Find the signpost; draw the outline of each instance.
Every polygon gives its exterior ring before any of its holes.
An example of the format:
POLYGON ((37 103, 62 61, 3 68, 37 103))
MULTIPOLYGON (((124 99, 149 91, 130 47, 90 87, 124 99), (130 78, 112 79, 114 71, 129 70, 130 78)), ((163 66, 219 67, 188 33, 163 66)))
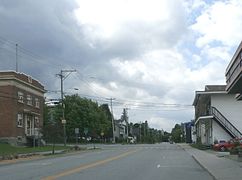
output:
POLYGON ((104 137, 104 132, 100 132, 102 133, 100 134, 103 140, 104 143, 103 135, 104 137))
POLYGON ((87 140, 88 128, 84 128, 85 140, 87 144, 87 140))
POLYGON ((79 132, 79 128, 75 128, 76 141, 76 147, 78 144, 78 138, 79 132))
POLYGON ((88 128, 84 128, 84 133, 86 137, 88 133, 88 128))
POLYGON ((63 119, 61 120, 63 125, 64 139, 64 146, 66 146, 66 121, 67 120, 63 119))

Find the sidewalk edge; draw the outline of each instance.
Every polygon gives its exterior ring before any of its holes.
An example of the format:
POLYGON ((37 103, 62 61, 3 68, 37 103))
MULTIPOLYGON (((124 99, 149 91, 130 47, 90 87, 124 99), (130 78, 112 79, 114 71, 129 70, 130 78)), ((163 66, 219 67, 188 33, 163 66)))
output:
POLYGON ((195 159, 197 158, 193 155, 190 156, 202 167, 205 171, 209 173, 209 175, 211 175, 213 179, 213 180, 217 180, 217 178, 204 166, 202 165, 204 164, 200 163, 198 159, 195 159))

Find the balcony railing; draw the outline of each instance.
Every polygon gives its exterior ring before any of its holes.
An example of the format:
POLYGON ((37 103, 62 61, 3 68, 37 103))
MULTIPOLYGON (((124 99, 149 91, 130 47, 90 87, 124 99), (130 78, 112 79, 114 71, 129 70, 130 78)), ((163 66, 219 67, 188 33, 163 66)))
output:
POLYGON ((239 54, 235 61, 231 67, 226 73, 226 79, 227 87, 228 89, 230 85, 231 87, 231 85, 239 75, 242 71, 242 52, 240 56, 239 54))
POLYGON ((218 111, 215 107, 212 107, 211 109, 211 113, 222 126, 229 132, 231 132, 229 133, 235 137, 233 138, 241 138, 242 136, 241 132, 226 118, 222 115, 222 113, 218 111))

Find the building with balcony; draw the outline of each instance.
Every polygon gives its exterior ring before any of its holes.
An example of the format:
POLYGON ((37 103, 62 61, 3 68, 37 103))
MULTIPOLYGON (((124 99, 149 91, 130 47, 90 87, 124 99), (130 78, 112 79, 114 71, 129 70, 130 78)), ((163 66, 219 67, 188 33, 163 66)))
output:
POLYGON ((226 82, 227 86, 226 87, 226 91, 230 94, 236 94, 236 96, 235 96, 237 100, 242 100, 242 40, 241 42, 227 68, 226 69, 226 74, 225 72, 226 78, 226 82))
POLYGON ((195 108, 195 123, 197 142, 201 142, 203 144, 212 145, 215 141, 224 140, 228 140, 232 138, 242 137, 242 123, 241 119, 242 115, 242 103, 234 98, 234 94, 228 94, 226 90, 226 85, 206 85, 204 91, 196 91, 194 100, 193 105, 195 108))
POLYGON ((36 144, 41 137, 41 133, 40 131, 43 125, 43 115, 44 93, 45 93, 44 86, 30 76, 21 73, 17 73, 13 71, 6 72, 0 72, 0 141, 4 141, 13 144, 17 145, 28 144, 36 144))

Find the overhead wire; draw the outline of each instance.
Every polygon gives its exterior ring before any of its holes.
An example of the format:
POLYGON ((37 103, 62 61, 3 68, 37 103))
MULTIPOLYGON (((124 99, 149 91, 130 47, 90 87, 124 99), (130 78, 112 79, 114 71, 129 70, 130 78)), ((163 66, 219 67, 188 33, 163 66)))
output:
MULTIPOLYGON (((170 104, 159 102, 150 102, 134 100, 120 99, 116 99, 113 101, 113 105, 121 106, 125 105, 126 106, 132 107, 133 109, 144 108, 146 109, 151 108, 155 109, 156 108, 168 108, 168 107, 172 109, 177 108, 182 108, 187 109, 192 107, 192 105, 182 104, 170 104)), ((56 66, 62 67, 62 65, 54 63, 51 63, 51 61, 47 61, 47 58, 44 58, 44 57, 32 52, 29 50, 25 48, 18 44, 18 48, 19 52, 18 56, 22 58, 26 61, 26 59, 32 59, 33 61, 47 65, 50 65, 56 68, 56 66)), ((97 96, 86 95, 82 94, 82 96, 90 98, 99 101, 105 102, 109 102, 106 97, 103 97, 92 85, 87 78, 83 75, 77 70, 76 77, 83 82, 85 86, 97 96)), ((17 43, 16 43, 0 36, 0 43, 7 46, 12 48, 10 48, 0 47, 2 49, 4 49, 9 52, 15 55, 15 51, 10 50, 17 47, 16 46, 17 43)))

